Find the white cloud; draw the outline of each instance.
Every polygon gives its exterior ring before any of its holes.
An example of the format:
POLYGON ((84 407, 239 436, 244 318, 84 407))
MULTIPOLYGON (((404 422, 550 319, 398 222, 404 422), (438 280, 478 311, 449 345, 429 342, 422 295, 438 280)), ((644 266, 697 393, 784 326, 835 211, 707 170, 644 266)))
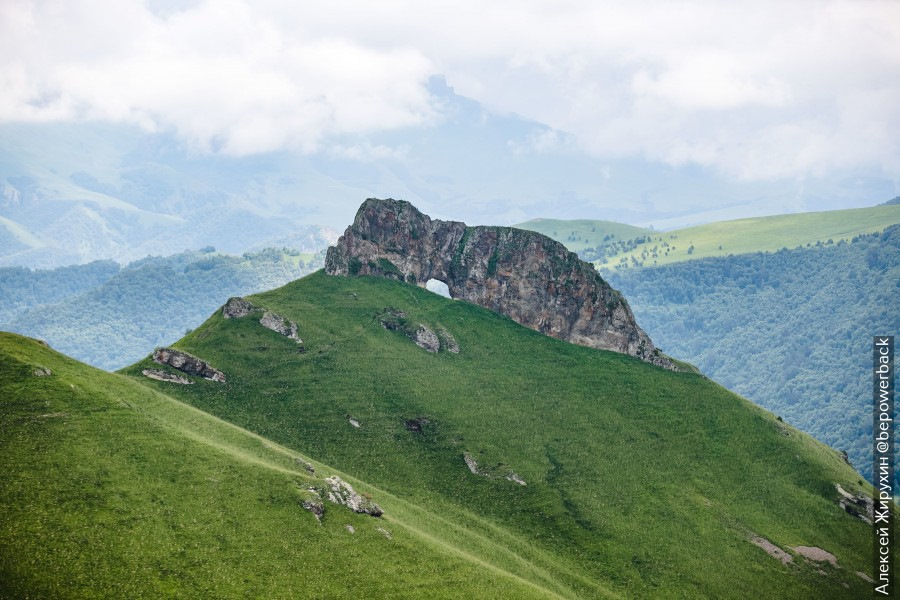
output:
POLYGON ((137 2, 97 3, 12 3, 0 9, 5 60, 0 58, 0 81, 4 90, 0 104, 0 121, 23 120, 94 119, 134 122, 149 128, 174 128, 195 148, 239 155, 289 148, 312 150, 328 134, 357 133, 420 124, 434 113, 424 85, 431 70, 430 62, 416 50, 400 47, 376 49, 339 36, 297 37, 269 16, 238 0, 207 2, 161 19, 137 2), (107 6, 118 8, 111 15, 107 6))
POLYGON ((235 0, 192 2, 179 11, 177 2, 155 0, 152 11, 136 0, 3 1, 0 12, 0 121, 75 118, 96 118, 135 122, 151 127, 173 127, 197 148, 242 154, 285 148, 316 151, 331 134, 357 134, 430 122, 436 110, 423 85, 429 74, 443 73, 458 92, 477 98, 496 110, 517 112, 574 134, 582 146, 601 158, 641 156, 671 164, 701 164, 741 179, 799 177, 835 169, 865 169, 900 178, 900 3, 891 0, 770 2, 550 1, 390 0, 374 3, 337 0, 327 3, 235 0))

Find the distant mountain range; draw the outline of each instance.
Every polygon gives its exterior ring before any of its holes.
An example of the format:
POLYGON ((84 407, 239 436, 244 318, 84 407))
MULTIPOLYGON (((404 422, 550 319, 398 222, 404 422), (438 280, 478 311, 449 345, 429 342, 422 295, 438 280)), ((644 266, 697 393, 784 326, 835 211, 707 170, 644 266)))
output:
POLYGON ((358 137, 332 138, 315 153, 280 152, 239 158, 191 152, 169 131, 149 133, 134 127, 95 122, 0 125, 0 266, 54 267, 106 258, 125 263, 151 255, 166 255, 210 245, 229 253, 284 245, 306 251, 318 250, 334 241, 341 228, 351 220, 361 197, 405 198, 435 217, 504 225, 551 214, 558 218, 591 217, 663 228, 740 217, 865 205, 870 199, 895 195, 889 181, 845 181, 838 175, 812 181, 733 182, 698 167, 670 168, 636 159, 599 161, 581 150, 574 136, 518 116, 497 114, 476 101, 457 95, 441 77, 434 77, 429 88, 441 115, 428 125, 358 137))
POLYGON ((280 249, 269 249, 240 256, 223 255, 209 248, 205 251, 184 252, 166 257, 146 258, 123 267, 112 261, 97 261, 89 264, 34 271, 20 267, 0 267, 0 330, 20 332, 45 340, 61 351, 95 366, 111 370, 123 367, 144 355, 149 349, 172 342, 184 334, 185 329, 199 325, 226 297, 249 294, 280 286, 322 267, 324 256, 280 249))
POLYGON ((604 271, 670 264, 712 257, 725 257, 757 252, 771 252, 784 249, 830 245, 869 233, 881 232, 890 225, 900 224, 900 207, 893 200, 877 206, 855 209, 789 214, 715 222, 661 232, 653 229, 634 227, 612 222, 585 220, 536 219, 515 226, 545 234, 565 244, 569 249, 578 253, 583 260, 593 261, 596 267, 604 271))

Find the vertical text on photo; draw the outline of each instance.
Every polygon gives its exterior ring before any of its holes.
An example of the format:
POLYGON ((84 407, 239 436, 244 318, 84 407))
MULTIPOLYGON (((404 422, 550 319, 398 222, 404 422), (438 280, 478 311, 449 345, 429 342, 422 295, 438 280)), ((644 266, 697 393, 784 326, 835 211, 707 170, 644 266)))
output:
POLYGON ((873 447, 874 517, 873 530, 874 552, 874 591, 877 596, 894 597, 893 551, 893 511, 894 473, 894 336, 875 336, 873 340, 873 447))

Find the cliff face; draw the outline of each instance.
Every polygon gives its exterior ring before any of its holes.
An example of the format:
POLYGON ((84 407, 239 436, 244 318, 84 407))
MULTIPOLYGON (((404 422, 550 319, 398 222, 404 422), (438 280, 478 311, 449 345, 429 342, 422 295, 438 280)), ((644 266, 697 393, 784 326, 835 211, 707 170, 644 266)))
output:
POLYGON ((432 278, 446 283, 453 298, 466 300, 508 316, 519 323, 553 337, 581 345, 624 353, 668 369, 675 369, 674 364, 657 350, 648 336, 638 326, 624 298, 607 284, 593 268, 559 243, 538 233, 505 227, 468 227, 462 222, 433 220, 405 201, 370 199, 362 203, 353 223, 327 254, 325 270, 332 275, 379 275, 423 286, 432 278))

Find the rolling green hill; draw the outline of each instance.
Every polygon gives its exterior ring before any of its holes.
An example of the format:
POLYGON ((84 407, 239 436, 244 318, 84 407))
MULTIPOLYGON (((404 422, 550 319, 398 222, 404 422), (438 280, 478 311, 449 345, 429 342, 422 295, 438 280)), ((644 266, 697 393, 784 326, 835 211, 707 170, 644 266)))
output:
POLYGON ((876 333, 894 334, 900 330, 900 319, 896 299, 900 277, 900 226, 892 226, 881 232, 826 246, 714 258, 608 273, 608 281, 626 296, 640 324, 663 349, 698 366, 702 372, 834 447, 847 451, 851 462, 871 480, 872 459, 871 374, 871 339, 876 333))
POLYGON ((653 230, 611 221, 582 219, 578 220, 543 219, 533 219, 513 227, 534 231, 555 239, 565 244, 571 251, 578 252, 584 249, 620 240, 625 240, 652 234, 653 230))
POLYGON ((376 278, 339 278, 317 273, 271 292, 251 297, 251 302, 297 322, 304 347, 259 326, 255 318, 224 319, 219 312, 176 344, 225 372, 227 383, 201 381, 186 387, 141 378, 142 368, 160 368, 148 359, 123 371, 151 387, 366 482, 396 528, 415 511, 423 511, 415 526, 425 537, 453 545, 479 563, 511 573, 561 597, 746 597, 748 590, 759 590, 774 598, 858 597, 870 589, 856 571, 870 572, 870 527, 839 508, 836 484, 855 492, 864 488, 861 478, 832 450, 698 374, 668 372, 623 355, 584 348, 548 338, 476 306, 439 297, 417 287, 376 278), (453 335, 461 351, 430 353, 415 345, 404 332, 422 325, 453 335), (817 546, 836 555, 839 567, 807 561, 790 547, 817 546), (749 541, 755 533, 790 551, 792 563, 786 566, 749 541), (402 499, 409 512, 392 507, 386 498, 402 499))
MULTIPOLYGON (((866 208, 781 215, 716 222, 664 232, 636 232, 627 238, 617 233, 616 238, 591 245, 582 233, 579 239, 568 239, 581 221, 560 221, 549 231, 544 228, 538 230, 563 243, 585 260, 593 261, 600 269, 620 269, 669 264, 702 258, 715 257, 836 243, 863 234, 882 231, 889 225, 900 223, 900 206, 887 204, 866 208)), ((536 230, 531 221, 517 227, 536 230)))
POLYGON ((367 485, 276 444, 188 406, 128 378, 103 372, 68 358, 29 338, 0 332, 0 598, 340 598, 351 592, 361 598, 445 597, 560 598, 547 575, 525 557, 535 554, 527 540, 496 532, 462 509, 451 518, 367 485), (374 497, 387 513, 379 519, 327 502, 321 521, 302 507, 309 487, 328 488, 324 478, 336 475, 374 497))

